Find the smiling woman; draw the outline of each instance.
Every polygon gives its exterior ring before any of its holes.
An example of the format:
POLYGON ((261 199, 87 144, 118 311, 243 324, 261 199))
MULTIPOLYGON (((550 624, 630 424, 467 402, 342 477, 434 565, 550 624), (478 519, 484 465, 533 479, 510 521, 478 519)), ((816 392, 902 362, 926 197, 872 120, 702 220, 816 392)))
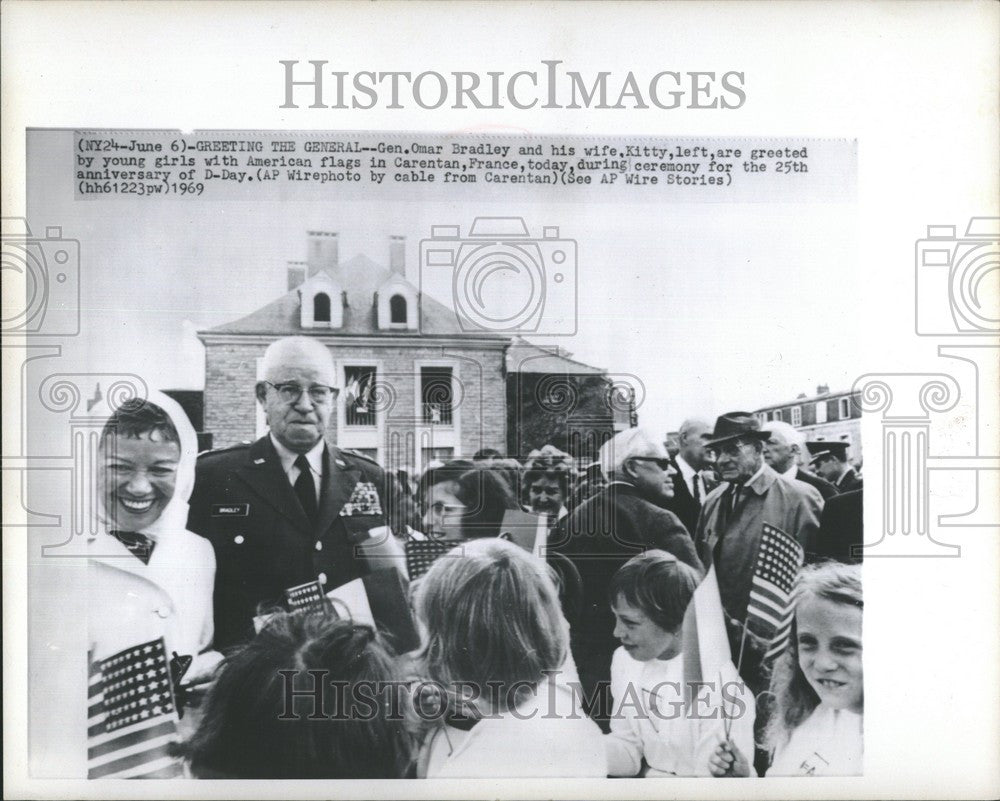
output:
POLYGON ((180 457, 180 443, 176 429, 164 412, 151 404, 136 404, 129 402, 130 409, 124 409, 106 426, 102 441, 100 467, 106 513, 117 529, 139 531, 156 521, 174 494, 180 457))
POLYGON ((126 649, 164 636, 168 655, 174 652, 194 658, 184 677, 188 682, 210 674, 220 658, 216 652, 206 652, 213 635, 212 603, 216 559, 208 541, 186 530, 188 499, 193 489, 197 442, 195 433, 183 410, 170 398, 152 391, 147 399, 128 399, 110 414, 102 432, 99 455, 98 488, 102 509, 95 523, 99 531, 88 542, 88 641, 92 659, 99 660, 126 649))

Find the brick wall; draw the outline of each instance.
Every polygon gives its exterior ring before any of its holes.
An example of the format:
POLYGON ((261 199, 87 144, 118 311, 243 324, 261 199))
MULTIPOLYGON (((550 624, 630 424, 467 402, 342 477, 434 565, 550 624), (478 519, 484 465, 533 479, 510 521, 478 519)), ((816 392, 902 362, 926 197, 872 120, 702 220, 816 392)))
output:
MULTIPOLYGON (((457 411, 460 421, 460 452, 465 459, 484 446, 505 450, 507 418, 502 348, 497 346, 477 348, 460 348, 401 343, 392 347, 355 345, 340 346, 333 342, 329 348, 339 368, 344 361, 380 365, 378 380, 385 392, 375 403, 383 410, 389 431, 403 431, 414 428, 419 421, 415 361, 451 362, 460 385, 457 411)), ((263 356, 266 344, 223 344, 208 341, 206 347, 205 430, 214 434, 214 447, 224 447, 255 438, 256 415, 254 393, 257 360, 263 356)), ((337 443, 337 421, 333 419, 327 440, 337 443)))
POLYGON ((213 434, 213 444, 216 448, 229 446, 244 441, 252 441, 255 437, 255 414, 256 402, 254 392, 257 374, 256 362, 263 354, 265 345, 245 345, 211 344, 206 347, 206 370, 204 404, 204 420, 205 430, 213 434))

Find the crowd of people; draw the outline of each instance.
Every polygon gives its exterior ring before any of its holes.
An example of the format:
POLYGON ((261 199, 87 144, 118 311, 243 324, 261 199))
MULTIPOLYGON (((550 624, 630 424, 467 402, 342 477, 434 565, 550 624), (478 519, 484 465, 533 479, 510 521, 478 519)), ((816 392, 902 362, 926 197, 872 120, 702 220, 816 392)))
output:
POLYGON ((366 456, 326 444, 338 388, 330 352, 314 339, 293 336, 268 346, 255 392, 270 429, 259 441, 197 455, 192 427, 174 401, 158 394, 125 402, 110 414, 101 439, 101 533, 91 543, 88 632, 92 662, 160 636, 167 654, 190 659, 182 675, 190 713, 175 758, 189 776, 212 778, 355 778, 855 775, 861 772, 863 706, 860 482, 839 443, 807 443, 796 428, 741 412, 720 415, 713 426, 694 417, 681 425, 676 452, 641 428, 621 431, 602 446, 596 464, 585 465, 549 444, 519 461, 485 449, 470 459, 431 463, 419 476, 384 469, 366 456), (376 571, 371 543, 380 537, 404 555, 413 543, 442 542, 438 557, 419 575, 399 559, 420 646, 402 651, 390 632, 317 603, 299 610, 288 606, 289 591, 311 586, 321 595, 376 571), (760 567, 761 538, 772 527, 799 544, 804 558, 787 602, 791 633, 781 653, 748 624, 760 567), (703 657, 684 645, 692 599, 710 573, 718 586, 719 635, 728 646, 717 676, 699 677, 706 692, 691 699, 692 671, 703 657), (527 512, 540 520, 541 547, 523 547, 506 537, 505 521, 527 512))

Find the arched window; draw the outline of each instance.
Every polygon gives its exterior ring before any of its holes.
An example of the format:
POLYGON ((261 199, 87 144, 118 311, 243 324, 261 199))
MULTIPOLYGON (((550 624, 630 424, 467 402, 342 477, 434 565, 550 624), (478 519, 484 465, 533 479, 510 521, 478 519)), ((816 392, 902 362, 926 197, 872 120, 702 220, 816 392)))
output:
POLYGON ((391 324, 405 324, 407 321, 407 303, 405 298, 400 295, 395 295, 390 298, 390 320, 391 324))
POLYGON ((314 314, 313 318, 315 322, 324 322, 329 323, 331 319, 331 308, 330 297, 325 293, 318 293, 314 296, 313 303, 314 314))

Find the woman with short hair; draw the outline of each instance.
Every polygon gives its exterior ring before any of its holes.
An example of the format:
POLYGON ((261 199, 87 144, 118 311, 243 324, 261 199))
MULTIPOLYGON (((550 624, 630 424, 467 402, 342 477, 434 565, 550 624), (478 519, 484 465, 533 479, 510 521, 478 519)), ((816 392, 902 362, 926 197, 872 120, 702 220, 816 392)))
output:
POLYGON ((423 525, 425 534, 440 539, 498 537, 505 512, 520 509, 517 499, 504 478, 489 467, 462 460, 453 460, 439 467, 429 469, 421 476, 419 491, 424 510, 423 525))

